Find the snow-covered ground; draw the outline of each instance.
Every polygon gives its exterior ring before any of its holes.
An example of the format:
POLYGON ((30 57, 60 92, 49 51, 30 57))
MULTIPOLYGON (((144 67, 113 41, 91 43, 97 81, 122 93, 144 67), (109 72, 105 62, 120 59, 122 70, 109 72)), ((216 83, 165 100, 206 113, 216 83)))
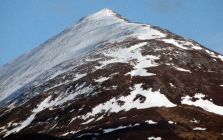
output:
MULTIPOLYGON (((12 133, 18 132, 29 125, 35 118, 36 114, 42 111, 47 108, 51 110, 56 106, 61 105, 69 101, 74 99, 75 97, 79 95, 88 93, 92 91, 93 90, 90 86, 86 87, 84 87, 84 84, 76 88, 76 91, 73 92, 68 94, 67 93, 63 94, 61 94, 56 98, 53 100, 51 100, 52 96, 51 95, 44 99, 36 108, 32 110, 32 114, 25 120, 21 122, 18 122, 19 126, 16 127, 10 130, 9 129, 5 135, 6 136, 10 135, 12 133)), ((90 120, 89 121, 90 123, 90 120)))
POLYGON ((171 124, 176 124, 174 122, 169 120, 168 123, 171 124))
POLYGON ((173 66, 173 68, 179 71, 188 72, 188 73, 192 73, 190 70, 184 69, 177 66, 173 66))
POLYGON ((159 123, 152 120, 146 120, 148 121, 144 121, 148 124, 156 124, 159 123))
POLYGON ((215 113, 221 115, 223 115, 223 106, 221 106, 217 105, 210 101, 206 99, 202 99, 206 96, 204 94, 198 93, 193 96, 195 97, 191 97, 187 95, 188 96, 182 97, 182 99, 181 103, 184 104, 196 106, 201 108, 209 112, 215 113), (194 101, 191 99, 193 98, 197 99, 194 101))
POLYGON ((187 50, 188 48, 183 46, 183 45, 179 43, 180 42, 174 39, 162 39, 160 40, 166 42, 164 43, 173 44, 175 46, 179 47, 179 48, 187 50))
POLYGON ((11 130, 7 131, 7 132, 4 137, 5 137, 13 133, 19 132, 21 130, 29 125, 35 118, 36 114, 40 112, 46 108, 49 107, 49 102, 51 98, 51 96, 48 96, 47 98, 40 103, 37 107, 38 108, 36 108, 32 111, 32 115, 22 122, 21 122, 19 126, 14 128, 11 130))
POLYGON ((194 119, 189 121, 192 123, 199 124, 200 121, 195 119, 194 117, 194 119))
POLYGON ((126 74, 130 74, 132 76, 149 76, 156 75, 147 71, 145 68, 154 67, 159 65, 154 61, 159 59, 159 57, 151 55, 149 55, 143 56, 141 52, 143 46, 147 45, 147 43, 145 42, 141 42, 143 43, 136 44, 128 48, 124 47, 115 49, 111 49, 103 53, 104 56, 111 58, 105 61, 100 61, 101 64, 102 65, 95 68, 99 69, 109 64, 114 63, 129 63, 133 65, 133 70, 126 74), (136 61, 134 64, 133 61, 136 61))
POLYGON ((176 105, 169 101, 167 97, 163 94, 162 94, 158 91, 152 91, 152 89, 144 90, 143 90, 141 86, 143 84, 136 84, 134 88, 128 96, 122 96, 118 98, 115 97, 104 103, 100 104, 96 106, 92 109, 92 112, 88 113, 82 117, 85 119, 89 117, 94 116, 97 114, 104 112, 117 113, 123 110, 126 111, 127 111, 134 108, 139 109, 149 108, 154 107, 175 107, 176 105), (144 102, 141 103, 140 100, 134 100, 138 94, 145 97, 146 98, 144 102), (119 106, 118 101, 122 101, 124 104, 119 106))
POLYGON ((200 127, 197 127, 193 128, 193 130, 198 131, 205 131, 207 129, 205 128, 200 127))
POLYGON ((163 138, 159 137, 156 137, 152 136, 147 138, 149 139, 147 140, 161 140, 163 138))
POLYGON ((100 77, 100 78, 95 80, 95 82, 99 82, 100 83, 105 81, 109 79, 109 77, 100 77))

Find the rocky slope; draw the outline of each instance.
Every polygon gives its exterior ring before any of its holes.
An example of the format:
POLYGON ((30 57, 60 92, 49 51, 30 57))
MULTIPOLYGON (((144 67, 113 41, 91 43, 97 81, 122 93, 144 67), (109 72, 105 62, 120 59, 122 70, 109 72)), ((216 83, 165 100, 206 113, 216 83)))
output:
POLYGON ((183 38, 164 29, 149 25, 130 22, 118 14, 108 9, 104 9, 82 19, 74 25, 30 52, 18 58, 11 63, 0 68, 0 137, 7 139, 85 139, 176 139, 223 139, 223 56, 206 48, 193 40, 183 38))

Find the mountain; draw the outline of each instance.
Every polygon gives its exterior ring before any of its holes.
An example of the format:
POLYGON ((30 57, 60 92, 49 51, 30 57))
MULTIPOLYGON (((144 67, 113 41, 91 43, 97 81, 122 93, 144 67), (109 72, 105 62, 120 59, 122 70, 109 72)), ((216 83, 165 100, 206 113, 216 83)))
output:
POLYGON ((208 49, 193 40, 181 37, 165 29, 150 25, 130 22, 119 14, 109 9, 104 9, 98 12, 83 18, 77 23, 44 43, 32 51, 21 56, 10 63, 0 67, 0 138, 9 139, 113 139, 208 139, 223 139, 223 56, 218 53, 208 49))

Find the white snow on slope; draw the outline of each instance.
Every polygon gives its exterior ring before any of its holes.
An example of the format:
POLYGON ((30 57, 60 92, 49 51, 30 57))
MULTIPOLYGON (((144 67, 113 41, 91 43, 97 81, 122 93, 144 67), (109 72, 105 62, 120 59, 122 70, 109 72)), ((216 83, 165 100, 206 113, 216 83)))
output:
MULTIPOLYGON (((71 100, 75 99, 75 97, 81 95, 89 93, 93 91, 93 88, 90 86, 85 87, 83 88, 84 85, 79 85, 81 86, 77 87, 76 91, 71 93, 67 93, 67 92, 64 94, 59 94, 59 96, 57 98, 50 102, 50 106, 48 107, 52 107, 62 105, 67 102, 71 100)), ((52 109, 54 108, 49 108, 52 109)))
POLYGON ((114 128, 110 128, 102 130, 105 132, 103 133, 110 133, 114 131, 123 129, 128 128, 135 126, 136 126, 140 125, 138 124, 131 125, 131 124, 127 126, 121 126, 114 128))
POLYGON ((223 61, 223 56, 219 54, 217 54, 209 50, 205 49, 205 52, 209 54, 211 57, 221 59, 219 60, 223 61))
POLYGON ((199 44, 195 44, 193 43, 189 40, 184 41, 171 38, 166 38, 162 39, 158 39, 156 40, 160 40, 166 43, 168 43, 178 47, 185 50, 189 50, 193 49, 198 50, 202 50, 209 54, 211 57, 221 59, 219 60, 223 61, 223 56, 219 54, 217 54, 209 50, 202 48, 199 44))
POLYGON ((194 128, 193 129, 193 130, 198 131, 202 131, 206 130, 206 128, 196 127, 194 128))
POLYGON ((103 130, 105 134, 106 133, 110 133, 117 130, 128 128, 128 126, 120 126, 116 128, 105 129, 103 130))
POLYGON ((223 56, 222 55, 218 55, 218 58, 222 60, 223 62, 223 56))
POLYGON ((155 137, 151 136, 152 137, 148 137, 148 140, 161 140, 163 138, 159 137, 155 137))
POLYGON ((45 72, 55 66, 61 63, 72 59, 76 59, 81 56, 89 52, 95 48, 104 44, 118 42, 122 41, 128 38, 133 37, 140 39, 152 39, 165 37, 166 35, 157 30, 150 27, 150 25, 146 25, 134 23, 130 23, 118 17, 115 13, 108 9, 104 9, 85 18, 73 26, 50 40, 39 47, 24 55, 18 58, 12 62, 0 68, 0 102, 4 99, 20 88, 32 81, 45 72))
POLYGON ((134 108, 139 109, 149 108, 154 107, 175 107, 176 105, 172 103, 167 99, 165 95, 162 94, 158 91, 152 91, 152 89, 147 90, 143 90, 141 87, 142 84, 136 84, 133 91, 131 91, 130 95, 126 96, 122 96, 118 98, 115 98, 115 97, 104 103, 100 104, 96 106, 92 109, 92 112, 88 113, 84 116, 83 115, 83 119, 85 119, 91 116, 95 116, 97 114, 104 112, 116 113, 122 111, 122 110, 127 111, 128 111, 134 108), (135 99, 136 95, 141 95, 145 97, 147 99, 142 103, 141 104, 139 100, 132 101, 135 99), (124 103, 123 105, 119 105, 117 101, 123 101, 124 103))
POLYGON ((189 46, 187 47, 197 50, 202 50, 203 48, 198 44, 193 43, 191 40, 186 40, 188 41, 181 41, 179 42, 183 45, 189 46))
POLYGON ((141 42, 143 43, 136 44, 132 46, 129 47, 129 50, 132 51, 137 50, 144 46, 148 44, 147 42, 141 42))
POLYGON ((50 87, 48 87, 43 91, 46 92, 50 90, 53 89, 62 85, 66 85, 67 84, 78 80, 86 76, 87 74, 86 73, 82 74, 80 73, 76 73, 74 79, 64 81, 58 84, 54 85, 50 87))
POLYGON ((87 124, 93 121, 95 119, 93 118, 92 118, 87 121, 81 124, 87 124))
POLYGON ((191 71, 180 67, 175 65, 172 63, 166 63, 164 64, 170 66, 176 70, 185 72, 192 73, 191 71))
POLYGON ((192 97, 188 96, 188 95, 184 97, 182 97, 181 105, 182 104, 184 104, 196 106, 201 108, 209 112, 215 113, 216 114, 223 115, 223 106, 219 106, 210 101, 206 99, 202 99, 206 96, 200 93, 196 93, 198 94, 195 94, 194 98, 198 100, 194 101, 192 101, 192 97))
POLYGON ((1 127, 0 128, 0 133, 6 132, 7 130, 5 126, 1 127))
POLYGON ((203 50, 203 49, 200 45, 192 43, 191 40, 184 40, 186 41, 182 40, 179 40, 171 38, 167 38, 169 39, 157 39, 160 40, 166 43, 171 44, 185 50, 193 49, 198 50, 203 50))
POLYGON ((155 122, 152 120, 146 120, 145 122, 148 124, 157 124, 159 122, 155 122))
POLYGON ((109 79, 109 77, 98 77, 100 78, 93 81, 98 82, 100 83, 105 81, 109 79))
POLYGON ((51 98, 51 96, 48 96, 47 98, 40 103, 37 107, 38 108, 36 108, 32 111, 33 113, 32 115, 22 122, 21 121, 20 126, 16 127, 9 131, 7 131, 7 133, 3 136, 5 137, 13 133, 19 132, 21 130, 29 125, 35 118, 36 114, 40 112, 46 108, 49 107, 49 103, 48 103, 51 98))
POLYGON ((36 114, 48 108, 48 109, 52 110, 54 106, 62 105, 67 102, 74 99, 75 97, 79 95, 88 93, 92 91, 92 89, 89 85, 89 87, 81 88, 83 87, 82 85, 73 93, 69 93, 68 96, 65 92, 65 94, 60 94, 56 99, 52 100, 51 101, 52 96, 49 96, 45 99, 38 105, 37 104, 37 108, 33 109, 32 113, 27 119, 20 123, 19 123, 20 125, 19 126, 14 128, 6 133, 5 136, 7 136, 11 134, 11 133, 15 133, 18 132, 29 125, 35 118, 36 114))
POLYGON ((168 121, 169 124, 174 124, 174 122, 172 121, 168 121))
POLYGON ((155 74, 147 72, 147 71, 145 68, 158 66, 158 64, 154 61, 160 58, 159 57, 151 55, 147 55, 143 56, 141 52, 142 48, 140 48, 144 46, 148 43, 145 42, 141 42, 143 43, 136 44, 128 48, 124 48, 112 49, 108 51, 103 53, 106 57, 110 57, 111 59, 105 61, 101 61, 101 66, 95 68, 99 69, 109 64, 114 63, 129 63, 133 65, 133 70, 126 74, 130 74, 132 76, 148 76, 155 75, 155 74))
POLYGON ((175 46, 179 47, 179 48, 187 50, 189 48, 185 47, 179 43, 180 42, 174 39, 159 39, 162 41, 169 44, 173 44, 175 46))
POLYGON ((68 132, 67 132, 61 135, 62 136, 67 136, 69 134, 74 134, 80 131, 70 131, 68 132))
POLYGON ((169 83, 171 87, 172 87, 176 88, 177 87, 172 84, 174 83, 169 83))
POLYGON ((193 46, 192 48, 196 50, 201 50, 204 49, 199 46, 193 46))
POLYGON ((132 76, 150 76, 155 75, 155 74, 147 72, 147 70, 145 68, 158 66, 158 64, 157 64, 153 61, 158 59, 160 58, 150 55, 146 55, 148 56, 144 56, 140 58, 138 58, 138 63, 135 64, 133 68, 135 69, 133 70, 127 74, 130 74, 132 76))
POLYGON ((78 73, 76 75, 75 73, 75 78, 71 81, 75 81, 80 79, 86 76, 88 74, 86 73, 82 73, 84 74, 78 73))
POLYGON ((194 119, 189 121, 192 123, 200 124, 199 123, 200 121, 195 119, 194 117, 194 119))
POLYGON ((124 47, 120 48, 112 48, 101 53, 105 56, 111 58, 103 61, 100 61, 101 66, 97 67, 99 69, 109 64, 116 63, 128 63, 134 59, 136 59, 141 56, 141 52, 139 51, 140 47, 144 46, 146 44, 142 43, 134 45, 129 48, 124 47), (136 46, 138 47, 135 47, 136 46))
POLYGON ((176 66, 173 66, 173 68, 179 71, 188 72, 188 73, 192 73, 190 70, 184 69, 180 67, 176 66))

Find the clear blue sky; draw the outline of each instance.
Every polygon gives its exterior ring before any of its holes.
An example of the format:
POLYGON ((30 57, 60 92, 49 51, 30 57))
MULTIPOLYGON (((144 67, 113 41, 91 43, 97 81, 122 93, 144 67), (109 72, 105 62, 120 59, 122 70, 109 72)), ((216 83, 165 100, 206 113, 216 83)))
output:
POLYGON ((151 24, 165 28, 182 36, 196 40, 207 47, 223 54, 223 0, 0 0, 0 65, 12 61, 13 59, 39 45, 51 37, 62 31, 73 24, 82 17, 95 12, 103 8, 110 8, 132 21, 151 24))

